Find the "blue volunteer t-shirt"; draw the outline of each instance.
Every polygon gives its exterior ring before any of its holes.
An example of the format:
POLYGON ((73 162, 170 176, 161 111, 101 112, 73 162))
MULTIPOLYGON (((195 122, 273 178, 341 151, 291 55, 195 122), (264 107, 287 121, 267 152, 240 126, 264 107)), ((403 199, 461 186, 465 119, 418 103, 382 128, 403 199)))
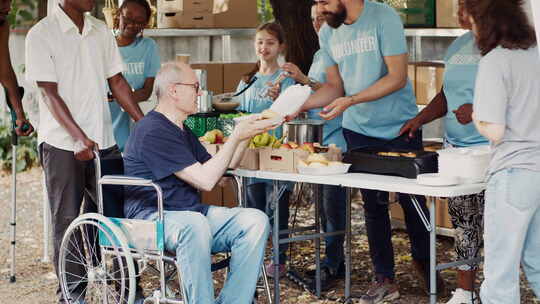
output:
MULTIPOLYGON (((338 147, 344 152, 348 149, 342 131, 342 122, 343 116, 341 115, 332 120, 326 121, 323 127, 323 145, 335 144, 338 147)), ((326 53, 318 49, 314 56, 313 61, 308 74, 308 77, 312 78, 319 82, 323 83, 326 82, 326 69, 334 64, 331 61, 326 53)), ((320 120, 322 119, 319 114, 322 109, 318 108, 316 109, 312 109, 308 111, 308 118, 320 120)))
MULTIPOLYGON (((143 87, 146 79, 155 77, 160 67, 160 59, 158 47, 154 40, 146 37, 136 39, 131 45, 119 47, 119 49, 125 65, 125 70, 122 74, 130 85, 132 89, 137 90, 143 87)), ((125 144, 130 133, 130 118, 128 114, 122 110, 117 102, 111 102, 109 105, 112 120, 115 139, 121 151, 123 151, 125 144)))
POLYGON ((475 83, 481 54, 475 44, 473 35, 470 31, 455 40, 449 47, 445 59, 445 69, 443 89, 446 97, 448 111, 444 119, 445 133, 446 140, 452 145, 462 147, 488 144, 488 140, 479 134, 472 122, 466 125, 460 124, 457 119, 453 111, 458 109, 462 104, 473 104, 475 83))
MULTIPOLYGON (((366 0, 363 11, 355 23, 349 25, 343 24, 336 30, 325 24, 320 31, 320 44, 323 51, 327 52, 333 63, 337 64, 343 81, 346 95, 350 96, 358 93, 366 89, 388 74, 388 70, 384 60, 384 56, 393 56, 407 53, 407 45, 402 22, 395 10, 387 5, 366 0)), ((382 139, 392 139, 398 136, 400 129, 405 122, 414 117, 418 111, 410 80, 406 86, 399 90, 380 99, 351 106, 344 112, 343 121, 343 127, 361 134, 382 139)))
MULTIPOLYGON (((164 209, 170 211, 195 211, 205 215, 209 207, 201 203, 198 190, 174 174, 198 162, 203 163, 207 162, 211 157, 190 129, 185 124, 183 130, 159 112, 151 111, 135 125, 134 129, 127 142, 124 157, 124 168, 126 176, 131 176, 149 179, 155 182, 163 189, 164 209)), ((127 218, 133 218, 144 219, 157 211, 157 196, 155 190, 149 187, 128 186, 126 190, 126 197, 124 211, 127 218)))

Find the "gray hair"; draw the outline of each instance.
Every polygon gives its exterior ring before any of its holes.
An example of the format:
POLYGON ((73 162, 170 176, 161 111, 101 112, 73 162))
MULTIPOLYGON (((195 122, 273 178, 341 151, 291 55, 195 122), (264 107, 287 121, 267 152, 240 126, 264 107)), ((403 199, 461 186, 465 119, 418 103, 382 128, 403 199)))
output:
POLYGON ((162 97, 166 95, 166 91, 168 86, 173 83, 177 82, 181 82, 186 71, 189 66, 173 62, 168 62, 163 64, 161 68, 157 74, 155 78, 154 89, 158 102, 162 97))

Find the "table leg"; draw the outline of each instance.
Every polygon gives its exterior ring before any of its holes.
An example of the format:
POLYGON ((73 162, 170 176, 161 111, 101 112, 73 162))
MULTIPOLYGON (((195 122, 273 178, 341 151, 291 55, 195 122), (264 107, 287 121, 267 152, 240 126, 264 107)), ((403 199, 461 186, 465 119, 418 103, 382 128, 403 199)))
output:
POLYGON ((273 235, 272 236, 273 250, 274 270, 274 303, 279 304, 280 302, 279 269, 279 235, 280 237, 279 228, 279 208, 278 185, 278 181, 273 181, 273 189, 271 197, 275 202, 271 202, 274 207, 273 235))
MULTIPOLYGON (((320 238, 316 238, 315 241, 316 277, 316 295, 319 299, 321 296, 321 284, 320 261, 320 238)), ((320 204, 321 188, 322 186, 317 184, 313 184, 315 209, 315 226, 317 230, 315 233, 320 233, 320 204)))
POLYGON ((351 239, 352 235, 351 230, 351 210, 352 192, 352 188, 346 188, 346 217, 345 246, 346 244, 345 251, 345 268, 346 272, 345 277, 345 299, 346 303, 349 303, 351 294, 351 274, 352 268, 351 259, 352 251, 351 253, 352 248, 351 239))
POLYGON ((430 223, 432 228, 430 232, 430 304, 436 304, 437 298, 437 293, 436 270, 436 210, 436 201, 434 197, 428 197, 430 216, 430 223))

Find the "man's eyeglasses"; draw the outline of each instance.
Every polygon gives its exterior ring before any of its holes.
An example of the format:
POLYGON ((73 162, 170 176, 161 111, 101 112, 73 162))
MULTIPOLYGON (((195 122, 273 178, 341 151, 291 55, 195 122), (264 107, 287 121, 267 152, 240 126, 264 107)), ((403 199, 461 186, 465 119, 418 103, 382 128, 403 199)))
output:
POLYGON ((144 28, 147 24, 147 22, 142 22, 134 20, 122 14, 121 17, 124 23, 126 24, 130 24, 140 28, 144 28))
POLYGON ((198 82, 194 83, 174 83, 174 85, 179 85, 190 86, 194 88, 197 93, 199 92, 200 88, 200 83, 198 82))

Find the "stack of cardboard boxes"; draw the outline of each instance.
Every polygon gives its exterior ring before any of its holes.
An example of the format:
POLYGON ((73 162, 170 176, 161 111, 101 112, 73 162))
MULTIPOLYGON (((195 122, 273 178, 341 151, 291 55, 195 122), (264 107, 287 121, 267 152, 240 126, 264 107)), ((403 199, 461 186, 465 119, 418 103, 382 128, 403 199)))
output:
POLYGON ((436 20, 437 28, 459 28, 458 15, 458 0, 437 0, 436 5, 436 20))
POLYGON ((408 69, 408 75, 413 87, 416 96, 417 104, 422 105, 427 105, 436 95, 441 89, 443 85, 444 75, 444 64, 437 62, 418 62, 409 64, 408 69))
MULTIPOLYGON (((453 229, 453 224, 452 226, 451 218, 448 212, 448 199, 442 199, 438 198, 436 201, 437 210, 436 215, 436 223, 437 227, 442 228, 453 229)), ((390 213, 391 219, 399 222, 404 223, 404 214, 403 210, 398 202, 391 200, 390 207, 390 213)))
POLYGON ((207 71, 207 89, 213 92, 214 95, 224 93, 235 92, 238 85, 243 76, 255 68, 255 63, 233 63, 211 62, 208 62, 191 64, 192 69, 202 69, 207 71))
POLYGON ((157 0, 157 28, 253 28, 258 25, 257 6, 257 1, 251 0, 157 0))

